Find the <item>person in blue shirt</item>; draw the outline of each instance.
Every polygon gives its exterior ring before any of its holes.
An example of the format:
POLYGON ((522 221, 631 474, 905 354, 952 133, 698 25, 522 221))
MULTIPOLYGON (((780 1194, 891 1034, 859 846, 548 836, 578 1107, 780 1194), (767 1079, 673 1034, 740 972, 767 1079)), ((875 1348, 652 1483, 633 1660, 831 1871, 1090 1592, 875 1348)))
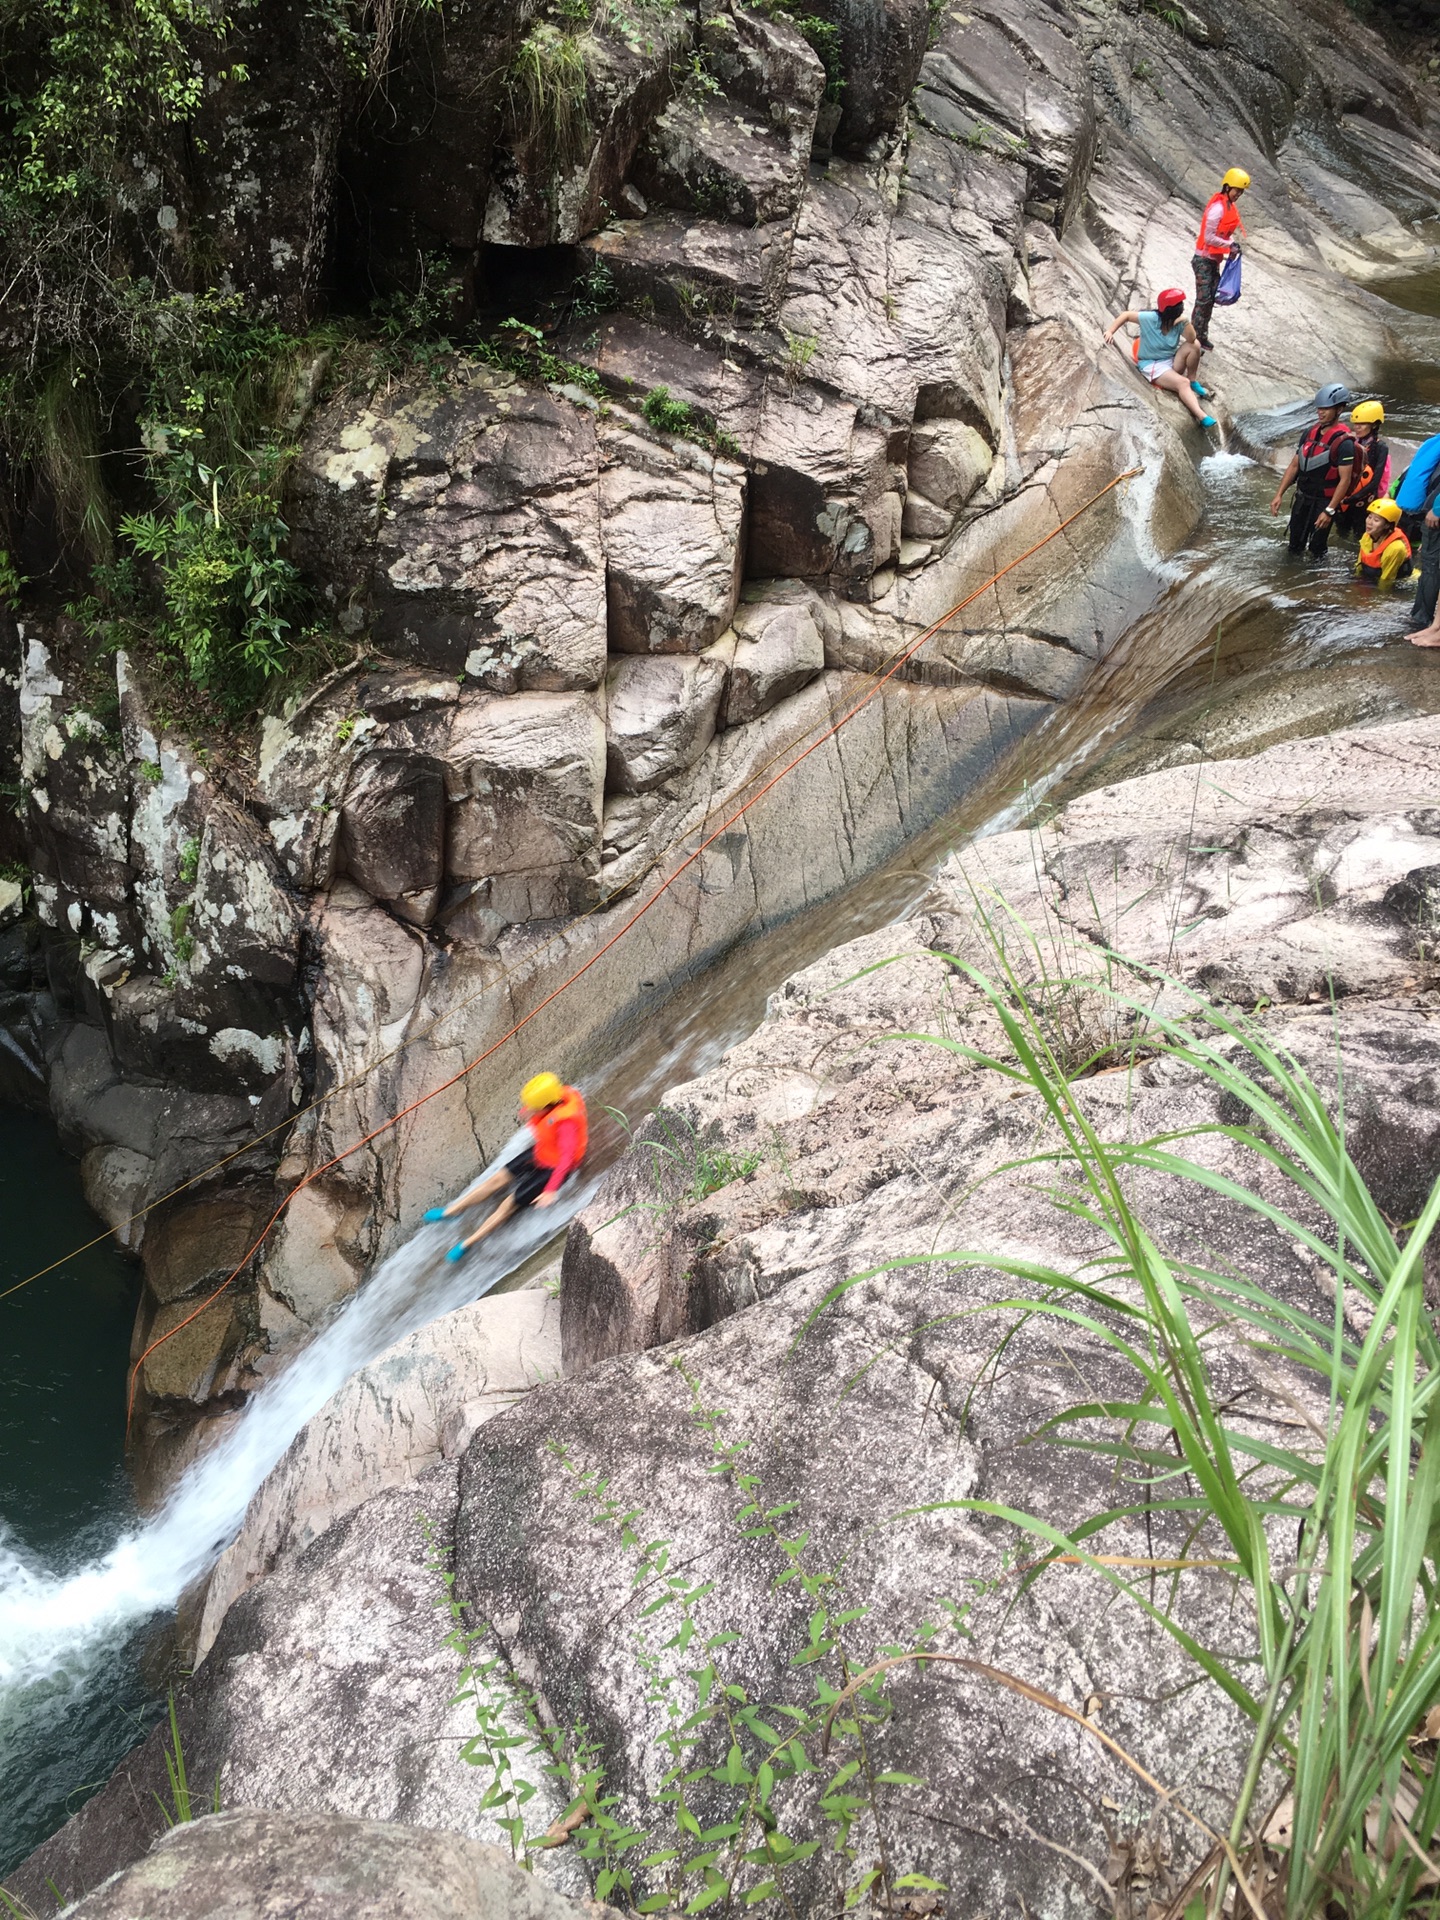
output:
POLYGON ((1181 289, 1167 288, 1157 295, 1155 308, 1125 311, 1112 322, 1102 338, 1108 346, 1122 327, 1135 324, 1139 336, 1132 344, 1132 354, 1140 371, 1153 386, 1176 395, 1202 428, 1213 428, 1218 422, 1199 403, 1208 393, 1197 377, 1202 350, 1194 328, 1184 317, 1185 295, 1181 289))
POLYGON ((1422 442, 1392 494, 1405 514, 1420 518, 1419 560, 1420 564, 1419 581, 1409 620, 1409 631, 1419 645, 1429 647, 1440 646, 1437 634, 1437 602, 1440 598, 1440 434, 1422 442))

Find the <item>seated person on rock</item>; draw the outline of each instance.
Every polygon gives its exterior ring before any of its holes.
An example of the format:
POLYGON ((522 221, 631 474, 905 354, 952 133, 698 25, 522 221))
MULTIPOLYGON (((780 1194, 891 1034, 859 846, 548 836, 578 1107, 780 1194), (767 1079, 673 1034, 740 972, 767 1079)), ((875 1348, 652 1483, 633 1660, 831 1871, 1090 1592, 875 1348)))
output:
POLYGON ((1132 344, 1132 352, 1141 373, 1153 386, 1176 395, 1202 428, 1215 427, 1217 421, 1199 404, 1207 391, 1196 377, 1200 362, 1200 347, 1193 327, 1184 318, 1185 295, 1181 289, 1167 288, 1157 296, 1155 308, 1122 312, 1112 323, 1103 336, 1105 344, 1110 344, 1119 330, 1130 323, 1138 327, 1138 337, 1132 344))
POLYGON ((1357 578, 1368 584, 1385 589, 1396 587, 1409 588, 1413 568, 1411 543, 1399 524, 1402 511, 1395 500, 1383 498, 1372 502, 1368 510, 1354 571, 1357 578))
POLYGON ((1348 496, 1356 463, 1356 447, 1349 425, 1341 419, 1342 410, 1351 403, 1352 396, 1345 386, 1336 382, 1321 388, 1315 395, 1316 421, 1302 434, 1270 505, 1271 516, 1278 515, 1287 490, 1294 484, 1296 491, 1288 527, 1289 551, 1297 557, 1307 551, 1313 559, 1324 557, 1336 516, 1348 496))
POLYGON ((1350 426, 1356 454, 1351 486, 1343 506, 1336 513, 1334 523, 1336 531, 1346 536, 1358 536, 1364 531, 1366 518, 1373 502, 1388 493, 1391 475, 1391 462, 1388 444, 1378 436, 1385 417, 1383 407, 1379 401, 1366 401, 1355 406, 1350 413, 1350 426))
POLYGON ((532 1077, 520 1092, 520 1116, 532 1134, 532 1145, 446 1207, 430 1209, 423 1218, 431 1223, 447 1219, 499 1194, 503 1196, 494 1210, 473 1234, 450 1249, 447 1258, 454 1262, 521 1209, 532 1206, 544 1208, 554 1205, 567 1178, 583 1159, 588 1142, 588 1125, 585 1101, 579 1090, 563 1083, 553 1072, 542 1072, 532 1077))

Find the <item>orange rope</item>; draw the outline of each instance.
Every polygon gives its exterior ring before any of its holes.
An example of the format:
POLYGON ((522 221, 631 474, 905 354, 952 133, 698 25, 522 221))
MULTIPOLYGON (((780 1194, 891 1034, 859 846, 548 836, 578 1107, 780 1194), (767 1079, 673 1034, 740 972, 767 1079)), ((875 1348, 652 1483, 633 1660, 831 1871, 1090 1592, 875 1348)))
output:
POLYGON ((1117 475, 1057 526, 944 613, 893 660, 862 697, 704 838, 602 946, 491 1044, 449 1078, 396 1113, 340 1153, 311 1171, 284 1197, 257 1238, 225 1281, 187 1316, 145 1348, 132 1367, 127 1400, 127 1434, 132 1417, 139 1372, 150 1355, 199 1317, 231 1286, 260 1249, 289 1205, 304 1189, 473 1072, 523 1030, 540 1013, 584 977, 642 919, 702 854, 801 763, 835 736, 871 702, 885 685, 931 638, 1018 566, 1050 543, 1116 487, 1144 470, 1136 467, 1117 475))

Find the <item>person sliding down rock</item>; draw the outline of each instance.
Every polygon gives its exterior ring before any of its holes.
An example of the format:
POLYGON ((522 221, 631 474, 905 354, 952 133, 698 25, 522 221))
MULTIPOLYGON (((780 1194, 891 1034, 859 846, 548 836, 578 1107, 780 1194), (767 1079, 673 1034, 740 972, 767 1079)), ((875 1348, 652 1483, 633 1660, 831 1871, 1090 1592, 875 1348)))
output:
POLYGON ((446 1257, 454 1262, 521 1209, 532 1206, 544 1208, 554 1204, 566 1179, 582 1161, 588 1144, 588 1124, 585 1101, 578 1089, 564 1084, 553 1072, 541 1072, 527 1081, 520 1093, 520 1116, 532 1134, 532 1145, 446 1207, 429 1209, 423 1217, 431 1223, 448 1219, 499 1194, 503 1196, 493 1211, 474 1233, 451 1248, 446 1257))
POLYGON ((1380 588, 1408 587, 1411 581, 1412 553, 1410 541, 1399 525, 1402 510, 1393 499, 1383 498, 1372 502, 1367 512, 1354 571, 1357 579, 1380 588))
POLYGON ((1348 389, 1338 383, 1321 388, 1315 396, 1316 420, 1302 435, 1270 506, 1271 516, 1278 515, 1285 495, 1293 483, 1296 492, 1289 523, 1289 549, 1297 557, 1307 550, 1314 559, 1325 555, 1336 515, 1349 493, 1356 460, 1355 442, 1349 428, 1340 418, 1341 410, 1352 401, 1348 389))
POLYGON ((1356 449, 1355 465, 1351 486, 1343 507, 1335 511, 1335 530, 1343 535, 1361 536, 1373 502, 1385 495, 1389 487, 1391 464, 1388 444, 1378 436, 1385 417, 1383 407, 1379 401, 1367 401, 1355 406, 1350 413, 1350 426, 1356 449))
POLYGON ((1203 212, 1192 262, 1196 285, 1193 322, 1201 351, 1211 351, 1209 330, 1222 269, 1226 260, 1241 251, 1234 235, 1245 232, 1237 207, 1238 199, 1250 185, 1250 176, 1242 168, 1231 168, 1225 173, 1221 187, 1207 204, 1203 212))
POLYGON ((1170 287, 1157 295, 1155 308, 1124 311, 1111 324, 1102 337, 1107 346, 1123 326, 1135 324, 1139 334, 1131 348, 1140 372, 1153 386, 1176 395, 1202 428, 1213 428, 1217 421, 1199 404, 1208 392, 1196 377, 1200 362, 1200 349, 1193 326, 1183 318, 1185 298, 1182 290, 1170 287))

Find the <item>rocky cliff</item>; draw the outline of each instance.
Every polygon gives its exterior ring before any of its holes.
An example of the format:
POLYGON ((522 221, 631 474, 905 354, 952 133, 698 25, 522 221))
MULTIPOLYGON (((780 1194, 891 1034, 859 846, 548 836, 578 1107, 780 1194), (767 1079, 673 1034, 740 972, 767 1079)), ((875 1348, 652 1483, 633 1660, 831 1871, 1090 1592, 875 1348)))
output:
MULTIPOLYGON (((1090 1271, 1096 1227, 1049 1153, 1056 1129, 1030 1085, 1009 1081, 996 1007, 963 967, 1007 968, 1060 1056, 1083 1068, 1076 1095, 1107 1139, 1184 1141, 1217 1182, 1230 1175, 1282 1204, 1285 1184, 1232 1138, 1234 1096, 1147 1042, 1134 1005, 1187 1007, 1192 990, 1254 1012, 1269 1040, 1344 1100, 1349 1150, 1388 1218, 1412 1219, 1437 1169, 1435 927, 1440 720, 1296 742, 1244 760, 1169 771, 1085 795, 1041 829, 997 834, 950 859, 912 917, 840 948, 780 988, 761 1027, 709 1074, 668 1094, 653 1137, 703 1142, 711 1178, 697 1183, 638 1145, 615 1169, 569 1235, 560 1294, 565 1377, 536 1385, 505 1411, 481 1401, 516 1378, 496 1357, 549 1324, 544 1292, 462 1310, 361 1376, 307 1430, 253 1511, 214 1591, 230 1604, 180 1709, 193 1771, 219 1777, 222 1802, 308 1815, 345 1811, 492 1838, 496 1814, 478 1807, 494 1761, 457 1673, 476 1654, 443 1634, 443 1575, 502 1679, 558 1727, 588 1727, 626 1820, 653 1821, 664 1710, 642 1611, 672 1572, 748 1698, 801 1708, 810 1591, 775 1584, 788 1565, 825 1569, 830 1608, 860 1609, 852 1651, 929 1645, 1019 1676, 1029 1699, 978 1673, 898 1676, 874 1731, 876 1767, 899 1779, 884 1825, 893 1865, 947 1885, 947 1912, 1065 1914, 1174 1892, 1196 1838, 1095 1735, 1096 1727, 1202 1820, 1225 1817, 1248 1736, 1242 1718, 1157 1625, 1075 1566, 1021 1583, 1013 1510, 1065 1529, 1116 1501, 1110 1461, 1047 1441, 1044 1426, 1073 1401, 1132 1397, 1126 1364, 1096 1332, 1014 1310, 1018 1270, 1090 1271), (431 1410, 409 1485, 395 1483, 421 1384, 431 1410)), ((1332 1314, 1325 1266, 1297 1240, 1218 1193, 1136 1166, 1131 1199, 1169 1256, 1241 1274, 1299 1313, 1332 1314)), ((159 1732, 12 1884, 77 1890, 149 1844, 163 1757, 159 1732)), ((1318 1414, 1300 1377, 1239 1337, 1222 1359, 1228 1400, 1257 1442, 1318 1414)), ((1229 1579, 1201 1571, 1168 1599, 1190 1631, 1244 1647, 1253 1626, 1229 1579)), ((1180 1515, 1114 1517, 1104 1550, 1121 1557, 1192 1553, 1180 1515)), ((585 1879, 566 1848, 539 1855, 542 1871, 577 1891, 585 1879)), ((540 1772, 532 1832, 567 1804, 540 1772)), ((817 1817, 801 1793, 785 1802, 796 1832, 817 1817)))
MULTIPOLYGON (((21 829, 34 925, 9 936, 8 1088, 52 1109, 98 1207, 145 1262, 135 1353, 187 1322, 145 1360, 138 1385, 151 1439, 232 1407, 505 1132, 515 1074, 540 1056, 582 1073, 619 1022, 732 943, 842 887, 943 812, 1085 680, 1155 594, 1156 568, 1198 518, 1191 435, 1096 335, 1106 312, 1185 270, 1196 207, 1228 163, 1253 172, 1246 302, 1228 318, 1215 372, 1228 411, 1287 400, 1325 376, 1362 380, 1387 349, 1383 311, 1354 285, 1428 260, 1414 226, 1440 204, 1435 95, 1339 5, 1154 9, 999 0, 975 13, 899 0, 792 9, 727 4, 531 8, 461 0, 375 31, 363 84, 344 35, 307 9, 238 9, 190 150, 136 158, 122 230, 140 266, 193 287, 197 235, 238 300, 299 330, 357 285, 413 301, 417 278, 442 288, 451 333, 503 345, 430 347, 359 381, 320 351, 293 380, 289 551, 353 659, 215 750, 132 648, 109 665, 38 588, 9 613, 21 829), (905 641, 1133 466, 1144 470, 926 646, 867 711, 705 859, 627 943, 484 1069, 357 1153, 354 1144, 473 1058, 610 939, 621 900, 848 707, 905 641), (295 1184, 338 1156, 220 1302, 191 1318, 295 1184), (539 324, 484 332, 510 302, 539 324)), ((43 471, 19 466, 9 496, 14 548, 40 583, 58 567, 43 471)))

